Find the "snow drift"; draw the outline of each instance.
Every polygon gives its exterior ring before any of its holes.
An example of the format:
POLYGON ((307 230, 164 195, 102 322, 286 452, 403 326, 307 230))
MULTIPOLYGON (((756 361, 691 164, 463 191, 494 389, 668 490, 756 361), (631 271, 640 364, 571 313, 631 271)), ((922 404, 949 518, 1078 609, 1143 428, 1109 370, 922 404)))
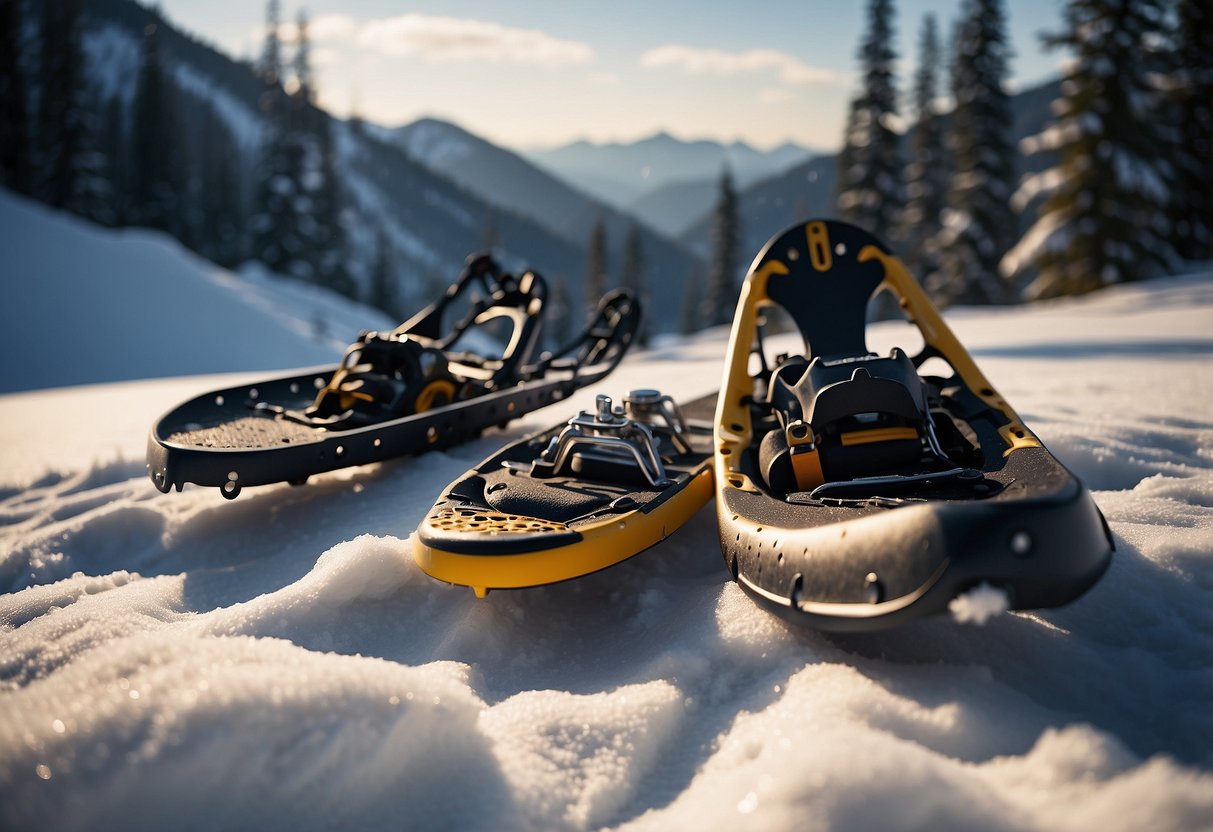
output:
POLYGON ((0 189, 0 226, 4 247, 4 303, 0 305, 0 350, 12 358, 0 376, 0 392, 151 377, 244 370, 270 370, 335 362, 358 331, 396 325, 381 313, 320 288, 270 275, 253 263, 238 276, 196 256, 164 233, 134 229, 110 231, 0 189))

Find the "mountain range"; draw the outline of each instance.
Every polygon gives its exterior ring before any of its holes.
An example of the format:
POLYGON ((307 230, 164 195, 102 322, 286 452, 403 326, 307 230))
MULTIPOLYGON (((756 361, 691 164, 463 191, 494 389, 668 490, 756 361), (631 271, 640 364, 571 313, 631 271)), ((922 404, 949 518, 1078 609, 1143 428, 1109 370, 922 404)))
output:
MULTIPOLYGON (((792 223, 810 216, 831 216, 837 213, 834 206, 837 178, 837 155, 819 155, 741 190, 738 195, 742 268, 754 257, 772 234, 792 223)), ((1060 81, 1053 80, 1016 92, 1010 98, 1012 145, 1043 130, 1050 117, 1050 103, 1060 96, 1060 81)), ((678 236, 680 240, 704 257, 710 256, 712 209, 716 194, 713 188, 710 200, 696 218, 687 220, 678 236)), ((1015 154, 1016 176, 1041 170, 1053 163, 1047 153, 1030 156, 1015 154)), ((951 113, 939 115, 945 136, 950 126, 951 113)), ((903 136, 903 153, 913 135, 912 129, 903 136)), ((666 207, 673 217, 678 210, 671 204, 666 207)), ((701 182, 700 189, 706 188, 709 182, 701 182)))
POLYGON ((599 198, 625 209, 643 197, 675 183, 718 178, 727 164, 739 185, 744 186, 784 170, 812 155, 812 150, 790 142, 768 151, 758 150, 741 141, 724 144, 708 140, 682 141, 662 131, 652 136, 632 143, 577 141, 550 149, 534 149, 523 152, 532 161, 599 198))
POLYGON ((639 233, 648 274, 653 277, 648 286, 650 318, 665 321, 665 311, 679 309, 682 278, 699 268, 683 245, 668 237, 655 233, 648 225, 565 182, 521 156, 489 142, 452 123, 427 117, 395 129, 375 128, 370 131, 381 140, 401 148, 414 161, 447 178, 493 205, 499 212, 523 215, 580 247, 587 244, 595 223, 602 222, 608 243, 607 274, 617 277, 620 258, 616 256, 627 233, 634 227, 639 233))

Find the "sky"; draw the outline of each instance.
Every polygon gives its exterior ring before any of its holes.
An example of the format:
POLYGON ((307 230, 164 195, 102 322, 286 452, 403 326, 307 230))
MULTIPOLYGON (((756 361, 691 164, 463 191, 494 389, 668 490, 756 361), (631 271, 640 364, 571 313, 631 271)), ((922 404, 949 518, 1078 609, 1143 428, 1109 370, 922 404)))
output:
MULTIPOLYGON (((523 4, 481 0, 441 0, 404 3, 381 0, 283 0, 282 19, 292 23, 302 8, 308 13, 320 104, 341 117, 354 112, 371 121, 394 127, 425 116, 448 119, 498 144, 517 149, 557 146, 574 140, 631 141, 664 131, 683 139, 741 140, 763 149, 791 141, 819 150, 833 149, 840 143, 847 104, 856 89, 858 44, 864 30, 864 3, 763 2, 616 0, 534 0, 523 4)), ((265 5, 241 0, 161 0, 168 19, 241 59, 258 55, 264 31, 265 5)), ((1062 4, 1048 0, 1018 0, 1008 12, 1013 86, 1024 87, 1058 74, 1062 55, 1041 50, 1038 33, 1059 29, 1062 4)), ((935 13, 942 38, 947 39, 960 1, 905 0, 897 4, 897 46, 903 96, 915 64, 919 28, 925 13, 935 13)))

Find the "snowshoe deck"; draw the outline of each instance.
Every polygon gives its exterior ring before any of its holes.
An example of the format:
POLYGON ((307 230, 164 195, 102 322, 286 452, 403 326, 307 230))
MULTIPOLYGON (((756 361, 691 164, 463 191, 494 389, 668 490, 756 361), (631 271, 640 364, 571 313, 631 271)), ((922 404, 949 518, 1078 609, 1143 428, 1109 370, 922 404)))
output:
POLYGON ((620 409, 606 396, 598 396, 597 409, 507 446, 449 486, 419 528, 413 547, 415 560, 426 573, 441 581, 471 587, 481 597, 494 588, 521 588, 564 581, 610 567, 658 543, 682 525, 711 498, 712 458, 711 416, 717 399, 714 393, 680 407, 654 390, 629 393, 620 409))
POLYGON ((842 631, 876 630, 946 609, 953 598, 984 582, 1006 591, 1012 608, 1054 607, 1071 601, 1096 583, 1110 561, 1113 539, 1088 492, 1046 449, 987 380, 901 262, 870 234, 839 221, 815 221, 793 227, 768 242, 749 270, 735 316, 716 421, 716 481, 718 522, 724 559, 737 581, 756 601, 789 619, 822 629, 842 631), (915 357, 896 349, 886 358, 869 353, 865 340, 866 311, 874 293, 890 290, 926 343, 915 357), (805 355, 768 360, 762 351, 762 317, 774 306, 788 313, 805 340, 805 355), (947 362, 949 376, 921 375, 920 368, 933 357, 947 362), (752 376, 749 364, 755 351, 761 369, 752 376))
POLYGON ((390 333, 364 332, 338 365, 206 393, 176 407, 156 422, 148 439, 147 467, 152 480, 163 493, 188 483, 218 487, 227 498, 235 498, 244 487, 280 482, 303 483, 310 475, 453 445, 564 398, 582 386, 601 380, 615 368, 629 347, 639 323, 640 305, 625 291, 608 294, 581 336, 555 353, 534 357, 546 292, 543 280, 531 271, 518 278, 502 273, 489 257, 477 257, 442 298, 390 333), (483 330, 502 326, 508 331, 500 349, 492 352, 483 330), (468 313, 451 327, 444 321, 462 304, 468 313))

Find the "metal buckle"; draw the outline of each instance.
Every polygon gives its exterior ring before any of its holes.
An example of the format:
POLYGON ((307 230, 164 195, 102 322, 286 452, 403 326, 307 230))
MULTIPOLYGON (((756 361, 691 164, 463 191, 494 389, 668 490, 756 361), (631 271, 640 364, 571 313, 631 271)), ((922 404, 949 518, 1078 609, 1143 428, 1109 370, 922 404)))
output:
POLYGON ((569 469, 575 454, 595 455, 613 462, 634 463, 651 486, 662 489, 670 484, 658 448, 659 437, 666 437, 682 453, 691 452, 691 446, 686 436, 688 429, 681 410, 671 398, 655 390, 636 390, 625 396, 623 408, 616 407, 609 396, 597 395, 595 412, 582 411, 571 419, 559 435, 553 438, 538 459, 529 464, 507 461, 502 464, 511 471, 541 478, 546 478, 574 473, 569 469))

